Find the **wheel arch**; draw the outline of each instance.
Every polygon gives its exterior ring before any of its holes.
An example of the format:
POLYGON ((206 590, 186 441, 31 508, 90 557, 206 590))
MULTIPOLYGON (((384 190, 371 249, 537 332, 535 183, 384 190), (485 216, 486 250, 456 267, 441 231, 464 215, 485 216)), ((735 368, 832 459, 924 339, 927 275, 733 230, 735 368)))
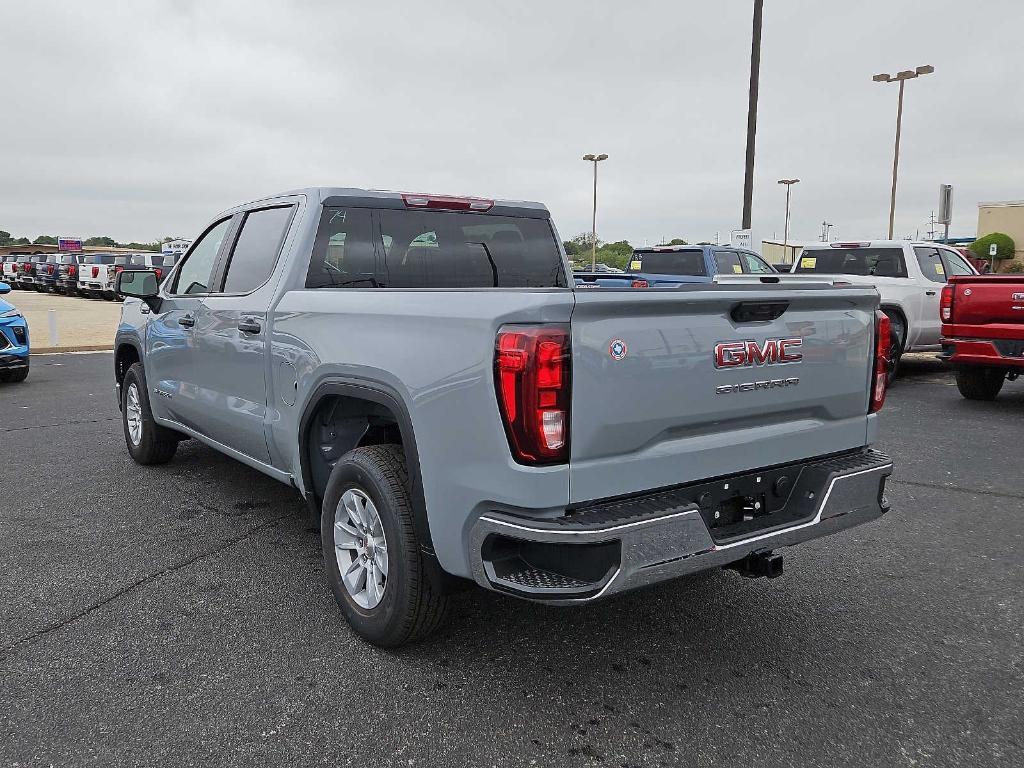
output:
POLYGON ((318 525, 322 508, 323 488, 318 489, 314 477, 314 462, 323 459, 313 455, 311 442, 316 416, 327 409, 334 410, 341 408, 345 420, 354 421, 348 449, 385 442, 395 442, 392 436, 397 436, 405 454, 415 530, 421 550, 436 562, 428 522, 417 443, 409 411, 400 395, 386 384, 362 380, 332 378, 318 384, 304 405, 299 424, 299 461, 303 487, 312 522, 318 525), (386 423, 381 423, 381 416, 393 419, 395 431, 389 432, 386 423), (358 434, 358 420, 363 417, 367 419, 366 429, 358 434))
POLYGON ((883 302, 879 308, 880 310, 888 315, 896 315, 903 326, 904 331, 903 340, 903 350, 907 348, 910 335, 910 325, 907 318, 907 314, 901 304, 890 302, 883 302))
POLYGON ((128 370, 134 363, 142 362, 142 356, 140 348, 134 341, 122 339, 116 343, 114 358, 114 367, 115 381, 118 397, 118 407, 120 410, 120 395, 121 385, 128 370))

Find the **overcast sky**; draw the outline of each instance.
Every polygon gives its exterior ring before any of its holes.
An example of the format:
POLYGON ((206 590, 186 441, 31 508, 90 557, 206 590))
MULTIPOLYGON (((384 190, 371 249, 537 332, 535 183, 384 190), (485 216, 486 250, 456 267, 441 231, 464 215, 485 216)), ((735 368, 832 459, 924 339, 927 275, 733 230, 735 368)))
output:
MULTIPOLYGON (((582 153, 607 152, 599 177, 598 233, 605 240, 711 239, 740 226, 752 0, 649 2, 287 2, 196 0, 85 2, 0 2, 0 115, 0 228, 18 235, 108 235, 123 241, 196 234, 217 211, 246 200, 297 187, 323 184, 538 200, 548 204, 564 239, 590 228, 591 170, 582 153)), ((782 236, 784 197, 778 178, 795 177, 791 239, 816 239, 826 218, 840 237, 885 236, 898 86, 872 83, 870 75, 933 64, 937 72, 907 84, 897 217, 898 235, 924 231, 941 182, 955 185, 952 235, 974 234, 979 200, 1024 199, 1024 4, 1019 0, 930 0, 765 0, 754 206, 754 237, 782 236)))

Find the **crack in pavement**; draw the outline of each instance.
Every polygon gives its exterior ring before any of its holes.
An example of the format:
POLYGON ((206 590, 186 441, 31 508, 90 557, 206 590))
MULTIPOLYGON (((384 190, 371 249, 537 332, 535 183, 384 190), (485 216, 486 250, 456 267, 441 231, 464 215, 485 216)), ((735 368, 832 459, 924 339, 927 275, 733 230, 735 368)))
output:
POLYGON ((120 417, 110 417, 90 420, 79 420, 67 422, 51 424, 33 425, 19 427, 1 428, 0 433, 6 432, 21 431, 68 426, 82 424, 93 424, 111 421, 120 420, 120 417))
POLYGON ((272 527, 285 518, 291 517, 293 513, 289 512, 267 521, 250 529, 240 536, 221 542, 218 546, 202 551, 191 557, 153 572, 122 588, 109 596, 90 605, 74 614, 33 632, 0 649, 0 662, 7 661, 11 652, 38 639, 69 625, 166 574, 173 573, 195 563, 220 553, 261 531, 272 527))
POLYGON ((897 484, 918 487, 949 491, 956 491, 964 493, 976 494, 1016 500, 1024 500, 1024 495, 996 491, 968 488, 952 485, 946 485, 935 483, 929 483, 914 481, 890 479, 889 482, 897 484))

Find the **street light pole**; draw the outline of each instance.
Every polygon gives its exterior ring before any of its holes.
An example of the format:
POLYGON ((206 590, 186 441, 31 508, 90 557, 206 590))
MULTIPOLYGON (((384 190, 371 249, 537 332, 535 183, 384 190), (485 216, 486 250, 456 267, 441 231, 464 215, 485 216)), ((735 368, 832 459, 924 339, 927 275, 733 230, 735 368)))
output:
POLYGON ((785 185, 786 189, 786 207, 784 233, 784 247, 788 245, 788 238, 790 219, 790 194, 792 185, 799 182, 799 179, 781 179, 776 183, 785 185))
POLYGON ((914 70, 899 71, 896 76, 892 76, 887 73, 875 74, 872 79, 875 82, 899 82, 898 105, 895 138, 890 205, 888 235, 889 240, 893 239, 895 205, 896 197, 901 130, 905 81, 934 72, 934 67, 930 65, 917 66, 914 70))
POLYGON ((592 272, 596 271, 596 218, 597 196, 597 166, 598 162, 608 159, 608 154, 587 154, 583 156, 584 160, 593 162, 593 199, 592 222, 592 272))

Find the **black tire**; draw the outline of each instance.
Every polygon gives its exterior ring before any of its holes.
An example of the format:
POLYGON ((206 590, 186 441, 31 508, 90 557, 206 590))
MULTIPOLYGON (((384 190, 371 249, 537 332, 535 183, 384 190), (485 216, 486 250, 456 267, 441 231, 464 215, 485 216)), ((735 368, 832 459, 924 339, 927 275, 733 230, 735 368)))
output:
POLYGON ((321 518, 321 535, 325 569, 329 585, 342 612, 352 629, 365 640, 380 647, 393 648, 420 640, 435 631, 445 619, 448 608, 448 598, 436 590, 427 575, 414 528, 405 457, 400 445, 388 444, 356 448, 344 455, 333 469, 327 484, 321 518), (381 600, 375 607, 365 608, 358 604, 343 582, 335 549, 335 514, 344 493, 349 489, 360 491, 370 498, 377 512, 386 538, 388 571, 381 600))
POLYGON ((990 401, 994 400, 1001 390, 1006 377, 1006 372, 1000 369, 977 367, 961 368, 956 370, 956 381, 958 389, 963 397, 971 400, 990 401))
POLYGON ((121 410, 123 431, 128 451, 135 462, 144 465, 153 465, 166 463, 172 459, 177 449, 178 443, 177 433, 159 425, 153 420, 143 365, 135 362, 127 371, 121 384, 121 410), (140 411, 141 433, 137 443, 133 440, 129 426, 129 404, 132 393, 137 397, 140 411))
POLYGON ((27 379, 29 372, 29 367, 27 364, 24 368, 14 371, 8 371, 0 372, 0 381, 8 383, 19 383, 23 382, 27 379))
POLYGON ((887 355, 887 387, 891 386, 897 377, 901 358, 904 351, 907 334, 905 323, 900 315, 890 310, 883 310, 890 320, 890 345, 887 355))

